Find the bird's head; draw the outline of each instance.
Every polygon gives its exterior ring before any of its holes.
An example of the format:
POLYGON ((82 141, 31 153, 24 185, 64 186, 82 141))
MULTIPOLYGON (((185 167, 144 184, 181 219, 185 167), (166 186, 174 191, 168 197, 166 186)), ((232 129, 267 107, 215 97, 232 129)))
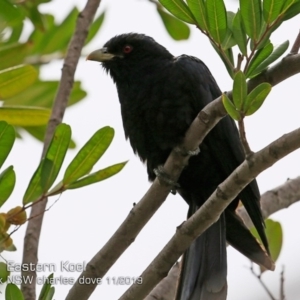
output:
POLYGON ((115 80, 117 80, 118 76, 130 75, 134 72, 140 70, 142 68, 151 68, 155 63, 155 61, 161 62, 168 59, 172 59, 174 57, 164 47, 159 44, 152 38, 143 34, 131 33, 116 36, 109 40, 101 49, 94 51, 88 55, 87 60, 97 61, 102 63, 103 67, 108 71, 115 80))

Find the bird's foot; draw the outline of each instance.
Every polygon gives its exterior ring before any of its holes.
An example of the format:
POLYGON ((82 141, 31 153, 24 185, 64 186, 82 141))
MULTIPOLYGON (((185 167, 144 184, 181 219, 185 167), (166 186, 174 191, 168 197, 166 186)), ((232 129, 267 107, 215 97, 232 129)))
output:
POLYGON ((175 195, 176 193, 176 189, 180 187, 180 185, 172 179, 170 177, 165 170, 161 164, 160 166, 159 166, 153 170, 155 174, 160 182, 166 185, 171 186, 171 193, 175 195))
POLYGON ((187 150, 189 151, 183 150, 183 149, 179 147, 175 147, 174 150, 177 153, 181 154, 183 156, 195 156, 199 154, 200 153, 200 149, 199 147, 193 150, 187 150))

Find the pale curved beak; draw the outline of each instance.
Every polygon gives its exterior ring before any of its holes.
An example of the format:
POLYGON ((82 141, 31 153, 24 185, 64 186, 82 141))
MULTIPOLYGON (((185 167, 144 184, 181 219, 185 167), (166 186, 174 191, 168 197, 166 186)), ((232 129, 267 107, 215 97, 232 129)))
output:
POLYGON ((108 52, 107 48, 105 47, 94 51, 87 56, 86 60, 90 60, 94 61, 103 62, 108 61, 115 57, 115 55, 108 52))

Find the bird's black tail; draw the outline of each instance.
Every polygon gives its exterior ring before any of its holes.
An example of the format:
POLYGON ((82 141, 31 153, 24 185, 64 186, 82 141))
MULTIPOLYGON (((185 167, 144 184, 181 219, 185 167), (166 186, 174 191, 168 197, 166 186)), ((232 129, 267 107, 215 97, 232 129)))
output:
POLYGON ((268 254, 266 250, 262 249, 260 244, 254 237, 248 229, 244 224, 241 218, 233 211, 229 210, 225 210, 226 222, 227 237, 226 238, 228 243, 251 260, 252 261, 264 267, 269 270, 274 270, 275 266, 274 262, 268 254))
POLYGON ((193 242, 183 257, 183 263, 178 285, 176 300, 225 300, 227 293, 227 284, 226 280, 227 270, 226 245, 226 240, 236 249, 254 262, 270 270, 274 270, 275 266, 273 261, 257 240, 253 236, 238 215, 233 211, 227 208, 223 213, 218 221, 215 223, 193 242))
POLYGON ((176 300, 222 300, 226 299, 227 291, 227 284, 226 280, 227 270, 226 247, 226 234, 225 215, 223 213, 218 221, 215 223, 193 242, 184 255, 183 260, 183 264, 179 281, 179 285, 177 292, 176 300))

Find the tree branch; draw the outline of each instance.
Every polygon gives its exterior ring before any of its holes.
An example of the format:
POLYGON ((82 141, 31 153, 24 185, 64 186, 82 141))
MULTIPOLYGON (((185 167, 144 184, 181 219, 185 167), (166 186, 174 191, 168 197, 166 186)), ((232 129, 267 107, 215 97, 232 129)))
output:
POLYGON ((255 87, 264 82, 267 82, 274 86, 290 77, 299 73, 300 71, 300 54, 297 54, 293 55, 288 55, 285 57, 278 63, 268 69, 258 76, 248 81, 248 93, 250 93, 255 87))
POLYGON ((142 285, 134 283, 122 296, 119 300, 133 300, 144 299, 147 295, 160 280, 166 276, 171 268, 178 259, 196 238, 200 235, 212 224, 217 221, 224 210, 239 193, 259 174, 287 155, 300 147, 300 128, 284 135, 258 152, 253 154, 238 167, 224 182, 219 185, 215 191, 203 205, 184 223, 179 227, 174 235, 163 249, 140 276, 144 280, 142 285))
MULTIPOLYGON (((82 12, 78 15, 75 32, 69 45, 62 71, 61 78, 57 93, 52 110, 52 113, 47 128, 42 156, 44 156, 51 140, 55 129, 58 124, 61 123, 67 106, 68 101, 73 85, 75 72, 80 56, 80 54, 87 36, 89 27, 92 22, 98 7, 101 0, 88 0, 86 5, 82 12)), ((24 241, 23 264, 37 264, 38 260, 37 254, 42 223, 45 209, 48 201, 46 200, 33 206, 31 212, 24 241)), ((21 289, 26 300, 31 300, 36 299, 36 294, 35 290, 36 282, 36 271, 23 271, 21 275, 32 279, 31 284, 25 283, 22 282, 21 289)))
POLYGON ((179 263, 177 262, 170 271, 167 277, 164 278, 149 294, 144 300, 173 300, 175 297, 175 293, 178 279, 181 267, 181 262, 179 263))
MULTIPOLYGON (((143 198, 133 207, 128 216, 109 240, 104 246, 91 260, 87 265, 86 270, 82 272, 76 282, 67 295, 66 300, 75 300, 79 299, 84 300, 88 298, 96 287, 97 283, 87 285, 79 284, 81 278, 103 278, 110 268, 130 245, 145 225, 164 201, 170 190, 170 186, 167 186, 156 179, 143 198)), ((219 97, 204 108, 198 115, 191 125, 186 134, 183 144, 179 147, 183 149, 182 153, 185 153, 198 147, 209 132, 226 114, 221 98, 219 97)), ((268 82, 273 85, 275 85, 288 78, 300 72, 300 54, 288 56, 273 67, 248 82, 248 89, 249 91, 262 82, 268 82)), ((177 181, 183 168, 188 162, 189 156, 182 157, 178 152, 173 150, 165 163, 164 168, 168 175, 173 181, 177 181)), ((163 274, 166 275, 171 266, 163 274)), ((229 98, 232 93, 227 93, 229 98)), ((148 292, 152 288, 148 287, 148 292)))
POLYGON ((296 40, 295 40, 291 50, 290 53, 290 54, 294 55, 292 54, 297 54, 299 52, 300 44, 300 31, 297 36, 296 40))
MULTIPOLYGON (((265 219, 269 217, 272 214, 284 208, 286 208, 300 200, 300 176, 296 178, 289 180, 283 184, 271 190, 264 193, 261 197, 260 202, 263 215, 265 219)), ((166 278, 150 292, 149 296, 151 295, 155 295, 156 299, 167 300, 171 300, 175 299, 171 295, 175 294, 176 286, 180 272, 180 268, 176 267, 174 271, 173 270, 174 266, 166 278), (166 286, 165 282, 169 282, 166 286), (156 289, 159 285, 159 290, 156 289), (172 276, 170 277, 171 272, 172 276)), ((247 227, 249 228, 253 227, 252 222, 248 214, 243 206, 242 206, 237 209, 237 213, 241 216, 247 227)))
MULTIPOLYGON (((294 179, 289 180, 283 184, 271 190, 264 193, 261 197, 261 206, 263 217, 266 218, 272 214, 284 208, 288 207, 292 204, 300 200, 300 176, 294 179)), ((240 215, 248 228, 254 227, 244 207, 242 206, 237 209, 238 214, 240 215)))

